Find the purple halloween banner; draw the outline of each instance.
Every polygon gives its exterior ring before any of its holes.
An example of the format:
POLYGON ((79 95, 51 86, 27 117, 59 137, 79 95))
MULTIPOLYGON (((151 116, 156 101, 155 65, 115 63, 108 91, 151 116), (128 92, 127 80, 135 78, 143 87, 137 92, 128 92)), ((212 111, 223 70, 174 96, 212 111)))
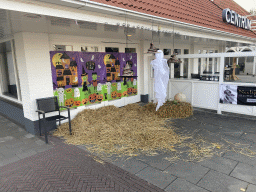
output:
POLYGON ((50 54, 54 95, 59 96, 61 95, 61 103, 67 106, 78 106, 108 100, 119 99, 126 96, 137 95, 137 53, 110 53, 88 52, 80 52, 58 51, 51 51, 50 54), (125 78, 123 77, 124 72, 130 74, 131 76, 125 78))

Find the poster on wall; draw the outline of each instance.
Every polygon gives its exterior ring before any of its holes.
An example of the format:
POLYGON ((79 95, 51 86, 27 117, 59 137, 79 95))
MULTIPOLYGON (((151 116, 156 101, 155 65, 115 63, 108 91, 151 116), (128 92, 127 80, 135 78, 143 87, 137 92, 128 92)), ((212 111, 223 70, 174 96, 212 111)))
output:
POLYGON ((53 51, 50 52, 54 96, 57 96, 59 101, 59 105, 63 106, 67 106, 72 108, 97 103, 118 99, 124 97, 137 95, 137 53, 110 53, 88 52, 53 51), (133 77, 126 78, 126 82, 124 84, 124 78, 122 77, 124 70, 128 65, 133 77))
POLYGON ((220 103, 227 104, 228 104, 247 105, 256 106, 256 87, 250 87, 233 85, 221 84, 220 87, 220 103))

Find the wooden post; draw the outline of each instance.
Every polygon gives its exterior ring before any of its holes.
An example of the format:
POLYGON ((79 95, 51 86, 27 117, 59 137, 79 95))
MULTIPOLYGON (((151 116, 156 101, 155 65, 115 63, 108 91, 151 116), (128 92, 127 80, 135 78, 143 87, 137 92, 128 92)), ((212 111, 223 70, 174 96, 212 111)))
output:
POLYGON ((233 72, 231 78, 231 79, 236 80, 240 79, 235 75, 236 64, 237 62, 237 58, 234 57, 233 60, 233 66, 232 64, 233 72))

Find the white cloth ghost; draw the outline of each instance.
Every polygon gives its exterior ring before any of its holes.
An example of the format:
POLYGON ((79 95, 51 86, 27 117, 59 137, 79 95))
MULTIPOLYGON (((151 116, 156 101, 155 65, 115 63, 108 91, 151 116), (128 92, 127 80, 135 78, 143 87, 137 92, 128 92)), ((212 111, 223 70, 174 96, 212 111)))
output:
POLYGON ((155 58, 151 63, 152 66, 154 70, 154 76, 155 80, 154 85, 155 97, 158 103, 156 109, 156 111, 164 104, 166 96, 167 96, 167 87, 169 79, 169 68, 167 64, 167 60, 165 59, 164 58, 163 52, 160 50, 158 50, 155 54, 155 58))
POLYGON ((102 91, 102 85, 103 84, 99 83, 97 85, 97 91, 102 91))
POLYGON ((80 97, 80 92, 78 88, 75 88, 74 91, 74 97, 76 98, 80 97))
POLYGON ((137 80, 135 78, 133 81, 133 86, 136 86, 137 80))
POLYGON ((58 99, 61 106, 64 106, 64 102, 66 95, 64 93, 64 89, 62 88, 58 88, 57 90, 59 98, 60 99, 58 99))
POLYGON ((117 84, 117 90, 120 91, 121 89, 121 83, 119 81, 117 84))

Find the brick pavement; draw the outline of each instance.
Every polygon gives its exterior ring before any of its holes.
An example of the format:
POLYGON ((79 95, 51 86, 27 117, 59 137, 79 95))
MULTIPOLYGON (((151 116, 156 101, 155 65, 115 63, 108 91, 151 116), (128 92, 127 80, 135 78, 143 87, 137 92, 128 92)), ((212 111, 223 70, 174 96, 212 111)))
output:
POLYGON ((46 151, 4 166, 0 167, 0 192, 18 191, 22 192, 26 191, 35 192, 54 192, 83 191, 89 192, 96 191, 129 191, 133 192, 138 191, 157 191, 163 191, 163 190, 118 167, 107 162, 102 163, 95 161, 93 156, 89 153, 75 146, 64 144, 60 139, 53 137, 49 137, 53 145, 53 148, 46 151))

